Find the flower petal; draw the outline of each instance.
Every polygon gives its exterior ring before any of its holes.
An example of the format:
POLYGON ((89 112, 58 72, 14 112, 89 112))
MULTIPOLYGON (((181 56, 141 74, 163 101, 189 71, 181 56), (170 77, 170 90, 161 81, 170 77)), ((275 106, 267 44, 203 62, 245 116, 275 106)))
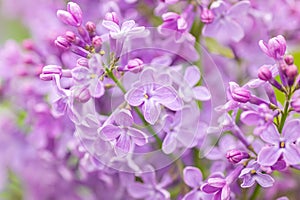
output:
POLYGON ((196 167, 188 166, 189 167, 185 167, 185 169, 183 171, 184 178, 184 182, 189 186, 193 188, 194 188, 200 187, 200 185, 202 181, 202 175, 201 171, 197 168, 196 167))
POLYGON ((280 141, 280 136, 277 129, 274 124, 269 125, 265 130, 264 130, 260 136, 261 136, 261 139, 268 143, 277 145, 280 141))
POLYGON ((172 134, 172 133, 168 134, 167 134, 163 142, 162 147, 162 151, 166 154, 170 154, 175 151, 177 145, 177 141, 175 137, 172 134))
POLYGON ((300 135, 300 121, 298 120, 292 120, 288 122, 284 125, 284 127, 282 133, 283 136, 286 141, 293 142, 299 139, 300 135))
POLYGON ((265 188, 273 186, 274 180, 271 176, 267 174, 263 174, 259 172, 253 177, 255 179, 258 184, 265 188))
POLYGON ((246 111, 241 114, 241 121, 246 124, 250 126, 257 125, 255 126, 259 125, 259 123, 261 119, 261 117, 258 112, 252 111, 246 111))
POLYGON ((277 147, 273 146, 267 146, 262 148, 258 155, 258 163, 264 166, 271 166, 275 164, 281 155, 281 152, 277 147))
POLYGON ((125 134, 121 134, 116 143, 116 152, 119 156, 123 156, 127 154, 131 149, 131 143, 130 136, 125 134))
POLYGON ((158 120, 161 110, 161 106, 152 100, 150 99, 145 101, 142 108, 144 116, 146 121, 152 125, 158 120))
POLYGON ((210 193, 215 193, 215 192, 220 190, 220 188, 214 187, 210 185, 207 183, 206 183, 201 186, 201 190, 205 192, 205 193, 212 194, 210 193))
POLYGON ((196 66, 191 66, 187 68, 184 75, 184 79, 189 86, 192 87, 198 83, 200 79, 201 75, 200 71, 199 70, 196 66))
POLYGON ((125 95, 125 100, 132 106, 137 106, 141 105, 144 101, 145 100, 144 95, 145 93, 143 88, 141 87, 137 87, 139 88, 134 88, 128 91, 125 95))
POLYGON ((103 137, 104 140, 113 140, 117 138, 122 132, 121 128, 118 127, 110 124, 105 126, 101 129, 100 128, 100 133, 103 137))
POLYGON ((131 137, 132 140, 136 145, 141 146, 145 145, 148 142, 146 134, 139 130, 134 128, 128 127, 128 132, 127 132, 131 137))
POLYGON ((207 101, 211 99, 211 95, 209 91, 206 87, 202 86, 198 86, 193 88, 193 92, 195 99, 202 101, 207 101))
POLYGON ((300 152, 299 147, 298 147, 294 144, 287 144, 285 147, 285 151, 283 153, 283 157, 287 164, 292 165, 296 165, 300 164, 300 152))
POLYGON ((114 116, 114 120, 117 125, 122 126, 128 127, 132 125, 133 123, 133 118, 131 112, 127 109, 122 109, 114 116))

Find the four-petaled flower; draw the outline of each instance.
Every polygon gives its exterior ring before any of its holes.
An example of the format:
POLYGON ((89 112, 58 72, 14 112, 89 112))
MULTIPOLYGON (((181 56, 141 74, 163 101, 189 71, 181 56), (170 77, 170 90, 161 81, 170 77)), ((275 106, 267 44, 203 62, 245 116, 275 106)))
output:
POLYGON ((300 120, 293 120, 286 122, 281 134, 280 135, 275 125, 271 125, 260 135, 263 140, 269 144, 261 149, 258 155, 258 163, 263 166, 271 166, 275 164, 282 155, 284 161, 289 165, 295 165, 300 164, 300 152, 299 147, 296 143, 300 136, 300 120))
POLYGON ((150 68, 142 73, 140 77, 140 81, 131 89, 127 92, 125 96, 125 100, 132 106, 142 106, 142 110, 145 120, 149 123, 153 125, 158 119, 160 115, 161 111, 161 107, 162 105, 167 108, 173 111, 177 111, 182 109, 183 105, 182 101, 179 97, 176 91, 172 86, 157 82, 154 77, 155 70, 150 68))
POLYGON ((139 130, 135 128, 131 127, 134 123, 133 118, 129 110, 123 109, 122 109, 113 117, 112 121, 113 123, 108 124, 104 124, 99 130, 100 135, 103 139, 104 140, 108 141, 112 141, 115 149, 116 154, 120 156, 124 156, 128 153, 132 151, 135 145, 141 146, 145 145, 148 141, 146 134, 139 130))

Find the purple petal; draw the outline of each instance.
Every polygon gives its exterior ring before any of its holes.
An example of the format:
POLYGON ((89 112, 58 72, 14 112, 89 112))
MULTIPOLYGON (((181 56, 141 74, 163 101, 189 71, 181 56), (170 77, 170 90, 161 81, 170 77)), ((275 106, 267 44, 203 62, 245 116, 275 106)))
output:
POLYGON ((102 25, 109 30, 117 33, 120 32, 120 29, 118 25, 114 22, 106 20, 103 20, 102 25))
POLYGON ((201 186, 201 190, 205 192, 205 193, 212 194, 210 193, 215 193, 215 192, 220 190, 220 188, 214 187, 210 185, 207 183, 206 183, 201 186))
POLYGON ((89 79, 89 69, 85 67, 77 67, 73 69, 72 70, 72 78, 77 81, 79 82, 83 82, 89 79))
POLYGON ((207 88, 202 86, 198 86, 193 88, 193 92, 195 99, 202 101, 207 101, 211 99, 211 95, 207 88))
POLYGON ((135 25, 135 21, 133 20, 128 20, 130 21, 126 21, 122 24, 121 31, 123 32, 127 32, 131 30, 135 25))
POLYGON ((153 125, 158 120, 161 110, 161 109, 160 105, 155 102, 154 101, 150 99, 151 100, 146 100, 143 105, 142 110, 143 108, 143 113, 146 121, 151 124, 153 125))
POLYGON ((130 195, 131 196, 136 199, 143 199, 152 194, 152 192, 153 192, 149 186, 149 185, 138 183, 134 183, 130 184, 127 188, 127 190, 130 195))
POLYGON ((196 190, 193 190, 187 193, 182 199, 183 200, 198 200, 202 199, 203 194, 202 196, 201 191, 194 189, 196 190))
POLYGON ((125 100, 132 106, 137 106, 141 105, 144 101, 145 100, 144 96, 145 92, 143 88, 141 87, 137 88, 134 88, 129 91, 125 94, 125 100))
POLYGON ((284 125, 284 127, 282 133, 283 137, 286 141, 293 142, 299 139, 300 135, 300 121, 298 120, 293 120, 288 122, 284 125))
POLYGON ((226 180, 223 178, 216 177, 214 178, 209 178, 207 181, 211 186, 219 188, 225 187, 223 186, 226 184, 226 180))
POLYGON ((122 126, 128 127, 132 125, 133 123, 133 118, 131 112, 127 109, 123 109, 121 110, 114 116, 114 120, 117 125, 122 126))
POLYGON ((184 79, 189 86, 192 87, 196 85, 199 81, 201 76, 201 74, 199 70, 196 66, 191 66, 187 68, 184 75, 184 79))
POLYGON ((136 145, 141 146, 145 145, 148 141, 146 135, 146 134, 139 130, 134 128, 128 127, 128 132, 127 132, 131 137, 132 140, 136 145))
POLYGON ((281 155, 281 152, 277 147, 273 146, 267 146, 262 148, 258 155, 258 163, 264 166, 271 166, 275 164, 281 155))
POLYGON ((66 111, 68 106, 67 105, 67 99, 65 98, 61 98, 57 100, 53 103, 53 114, 58 117, 64 115, 66 111))
POLYGON ((73 2, 69 2, 67 5, 67 9, 72 15, 76 21, 77 22, 77 26, 80 26, 82 22, 82 11, 78 4, 77 4, 73 2))
POLYGON ((57 13, 57 17, 64 23, 68 25, 75 26, 77 26, 77 23, 71 14, 71 13, 68 12, 63 10, 58 10, 57 13))
POLYGON ((125 134, 121 134, 117 141, 116 146, 116 152, 117 154, 122 156, 127 154, 131 149, 131 143, 130 136, 125 134))
POLYGON ((163 142, 162 146, 162 150, 165 154, 169 154, 175 151, 177 145, 177 141, 175 137, 172 134, 172 133, 168 134, 167 134, 163 142))
POLYGON ((253 186, 255 182, 255 179, 249 174, 247 174, 247 175, 243 177, 243 183, 241 185, 242 188, 248 188, 253 186))
POLYGON ((214 1, 211 5, 211 7, 210 7, 215 15, 220 15, 226 12, 227 8, 228 8, 227 4, 223 1, 214 1))
POLYGON ((299 147, 294 144, 287 144, 285 147, 285 151, 283 153, 283 157, 287 164, 292 165, 296 165, 300 164, 300 154, 299 147))
POLYGON ((200 185, 202 181, 202 175, 201 171, 197 168, 196 167, 188 166, 189 167, 185 167, 185 169, 183 171, 184 178, 184 182, 189 186, 193 188, 194 188, 200 187, 200 185))
POLYGON ((168 87, 162 86, 155 90, 155 93, 152 98, 159 103, 160 103, 171 110, 176 111, 181 110, 183 106, 183 101, 179 97, 174 89, 170 87, 168 87))
POLYGON ((280 141, 280 136, 277 129, 274 124, 269 125, 266 129, 265 129, 261 135, 260 135, 262 139, 266 142, 268 142, 268 143, 277 145, 280 141))
POLYGON ((259 125, 260 119, 261 121, 261 116, 259 115, 260 114, 254 111, 246 111, 242 113, 241 116, 241 121, 246 124, 251 126, 256 125, 256 126, 259 125))
POLYGON ((222 188, 221 199, 224 200, 229 200, 230 199, 230 195, 231 191, 229 186, 227 185, 226 185, 222 188))
POLYGON ((259 41, 259 46, 263 52, 267 55, 271 57, 268 47, 267 43, 266 43, 262 40, 259 41))
POLYGON ((248 11, 250 7, 250 5, 249 1, 241 1, 235 4, 229 9, 227 14, 229 15, 227 16, 236 17, 234 18, 241 16, 239 15, 247 14, 248 11))
POLYGON ((105 92, 105 91, 104 87, 103 82, 98 79, 94 79, 96 80, 92 80, 91 83, 90 88, 90 92, 92 97, 99 98, 103 96, 105 92))
POLYGON ((117 138, 122 132, 121 128, 118 127, 110 124, 108 125, 107 125, 100 130, 100 134, 104 136, 103 140, 113 140, 117 138))
POLYGON ((254 174, 254 178, 257 182, 257 183, 263 187, 265 187, 265 188, 273 186, 274 180, 271 176, 267 174, 263 174, 258 172, 255 176, 254 174))

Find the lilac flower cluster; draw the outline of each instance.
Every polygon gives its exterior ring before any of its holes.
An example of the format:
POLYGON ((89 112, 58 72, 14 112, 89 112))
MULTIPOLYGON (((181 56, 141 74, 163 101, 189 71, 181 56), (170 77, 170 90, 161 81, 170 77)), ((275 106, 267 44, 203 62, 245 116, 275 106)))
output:
POLYGON ((3 130, 0 136, 1 151, 0 156, 0 199, 53 200, 139 199, 154 200, 180 199, 184 200, 275 199, 297 199, 299 191, 300 147, 300 102, 299 47, 300 4, 293 0, 279 0, 276 4, 272 1, 238 0, 187 0, 105 0, 48 1, 29 0, 25 3, 3 0, 3 14, 18 19, 25 25, 31 37, 19 43, 10 39, 0 48, 0 126, 3 130))

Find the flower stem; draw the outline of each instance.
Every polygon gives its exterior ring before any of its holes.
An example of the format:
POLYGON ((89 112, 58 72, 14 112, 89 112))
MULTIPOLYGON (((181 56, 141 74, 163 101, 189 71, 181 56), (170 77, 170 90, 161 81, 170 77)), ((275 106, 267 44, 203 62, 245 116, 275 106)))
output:
POLYGON ((279 133, 281 133, 285 122, 289 113, 289 109, 290 103, 291 94, 292 94, 290 90, 289 89, 285 103, 284 109, 280 122, 278 129, 279 133))

